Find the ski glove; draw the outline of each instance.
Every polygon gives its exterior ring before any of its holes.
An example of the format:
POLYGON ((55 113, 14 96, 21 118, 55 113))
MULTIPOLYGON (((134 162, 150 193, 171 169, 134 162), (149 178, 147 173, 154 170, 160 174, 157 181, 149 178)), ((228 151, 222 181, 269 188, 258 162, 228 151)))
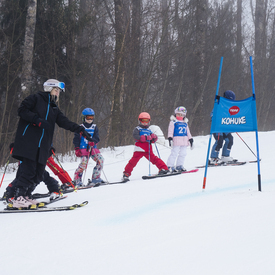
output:
POLYGON ((146 136, 145 135, 141 135, 140 138, 140 142, 146 142, 146 136))
POLYGON ((81 151, 79 147, 76 147, 75 150, 75 154, 77 157, 81 157, 82 155, 81 151))
POLYGON ((146 141, 150 141, 149 142, 152 140, 152 136, 150 135, 146 135, 148 136, 144 136, 146 137, 146 141))
POLYGON ((153 143, 157 141, 158 140, 158 136, 155 134, 153 133, 151 134, 152 140, 153 143))
POLYGON ((169 145, 171 147, 172 147, 172 143, 173 139, 172 137, 168 137, 169 145))
POLYGON ((38 118, 35 120, 35 124, 39 127, 43 129, 48 130, 50 127, 49 123, 45 120, 43 119, 38 118))
POLYGON ((82 134, 82 136, 86 139, 91 142, 93 142, 93 141, 90 134, 87 132, 83 126, 79 126, 79 127, 76 132, 80 134, 82 134))
POLYGON ((94 147, 95 145, 95 143, 94 142, 90 142, 88 143, 90 147, 94 147))
POLYGON ((191 151, 192 150, 194 149, 193 144, 194 141, 192 137, 191 139, 189 139, 191 151))

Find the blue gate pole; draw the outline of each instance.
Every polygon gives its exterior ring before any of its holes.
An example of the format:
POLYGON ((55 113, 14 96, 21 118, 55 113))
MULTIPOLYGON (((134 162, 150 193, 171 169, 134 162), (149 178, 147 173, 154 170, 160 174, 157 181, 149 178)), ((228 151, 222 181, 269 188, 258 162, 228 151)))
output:
MULTIPOLYGON (((207 154, 206 161, 204 177, 203 182, 203 189, 205 189, 206 183, 206 179, 208 167, 208 162, 210 149, 211 143, 212 134, 210 130, 210 136, 209 141, 207 154)), ((219 72, 218 80, 216 90, 215 100, 216 102, 216 97, 218 94, 220 82, 222 67, 223 61, 223 57, 221 57, 219 72)), ((212 126, 212 121, 211 124, 212 126)))
MULTIPOLYGON (((256 134, 256 141, 257 153, 257 157, 258 175, 258 191, 261 191, 261 181, 260 164, 259 148, 258 135, 258 125, 256 122, 257 128, 255 132, 256 134)), ((253 96, 256 101, 255 91, 254 78, 253 69, 253 65, 252 58, 250 55, 250 64, 251 72, 252 88, 253 96)), ((257 117, 257 112, 256 114, 256 119, 257 117)), ((256 110, 255 111, 256 113, 256 110)))

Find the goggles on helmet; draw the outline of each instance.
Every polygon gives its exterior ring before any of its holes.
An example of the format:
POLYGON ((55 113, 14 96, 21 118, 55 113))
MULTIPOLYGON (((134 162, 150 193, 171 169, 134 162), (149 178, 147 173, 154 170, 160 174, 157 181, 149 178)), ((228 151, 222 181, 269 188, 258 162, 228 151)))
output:
POLYGON ((63 82, 53 83, 55 82, 46 82, 42 85, 45 86, 49 86, 55 88, 53 87, 57 87, 61 89, 61 90, 65 92, 65 83, 63 82))
POLYGON ((179 107, 176 109, 176 113, 180 112, 181 113, 186 113, 186 108, 184 107, 179 107))
POLYGON ((141 117, 140 122, 149 122, 151 120, 148 118, 142 118, 141 117))
POLYGON ((94 115, 86 115, 85 118, 87 120, 93 120, 94 119, 94 115))

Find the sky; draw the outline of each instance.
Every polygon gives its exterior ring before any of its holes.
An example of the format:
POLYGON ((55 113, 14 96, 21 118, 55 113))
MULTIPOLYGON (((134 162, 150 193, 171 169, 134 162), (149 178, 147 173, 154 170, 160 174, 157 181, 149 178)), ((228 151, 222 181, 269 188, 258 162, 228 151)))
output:
MULTIPOLYGON (((21 275, 76 274, 111 275, 164 275, 168 274, 209 275, 247 275, 275 275, 275 188, 274 149, 271 141, 275 139, 275 131, 259 132, 260 172, 262 191, 258 192, 258 175, 257 162, 235 167, 212 167, 207 170, 206 189, 202 189, 204 170, 200 168, 198 172, 148 180, 142 180, 142 176, 150 173, 147 159, 142 159, 135 168, 128 183, 102 186, 69 194, 67 198, 53 205, 59 206, 90 201, 87 206, 71 211, 59 212, 6 214, 0 215, 0 231, 1 237, 0 266, 1 274, 5 274, 17 272, 21 275)), ((100 149, 105 159, 102 178, 110 182, 120 180, 125 166, 133 154, 133 145, 120 147, 100 149)), ((199 165, 205 165, 209 136, 194 136, 194 150, 188 149, 185 165, 186 169, 192 169, 199 165)), ((255 160, 255 156, 237 135, 233 133, 234 141, 231 155, 241 161, 255 160)), ((157 154, 156 147, 162 159, 166 162, 170 152, 167 140, 163 142, 159 142, 153 150, 157 154)), ((256 144, 255 133, 238 133, 256 155, 256 144)), ((72 177, 78 165, 78 159, 65 158, 62 165, 72 177)), ((5 175, 0 196, 15 176, 15 172, 10 171, 5 175)), ((90 177, 95 163, 91 159, 85 178, 86 182, 90 177)), ((42 182, 34 192, 47 192, 46 186, 42 182)), ((151 164, 150 169, 151 173, 157 173, 157 168, 151 164)), ((1 210, 5 207, 1 202, 1 210)))

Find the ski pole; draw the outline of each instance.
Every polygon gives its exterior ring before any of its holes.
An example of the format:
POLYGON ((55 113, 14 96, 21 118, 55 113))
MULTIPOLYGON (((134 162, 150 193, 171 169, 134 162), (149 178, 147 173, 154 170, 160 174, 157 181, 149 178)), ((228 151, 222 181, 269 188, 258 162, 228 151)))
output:
MULTIPOLYGON (((103 173, 105 178, 107 182, 108 184, 109 182, 103 169, 102 167, 102 173, 103 173)), ((94 148, 92 146, 92 156, 93 154, 93 150, 94 148)), ((96 155, 96 154, 95 153, 95 155, 96 155)))
POLYGON ((252 153, 257 159, 257 156, 255 154, 247 144, 241 137, 237 132, 236 133, 239 137, 244 143, 252 153))
MULTIPOLYGON (((65 171, 59 160, 54 151, 55 150, 51 150, 53 154, 58 162, 58 163, 62 169, 65 174, 65 171)), ((71 180, 68 179, 68 180, 70 184, 74 189, 75 192, 77 190, 75 186, 74 185, 71 180)))
POLYGON ((10 154, 8 158, 8 160, 5 166, 3 175, 1 180, 0 187, 1 188, 4 177, 9 163, 10 161, 10 157, 12 153, 13 149, 12 147, 10 153, 10 154))
POLYGON ((157 147, 156 143, 155 141, 155 145, 159 158, 161 158, 159 152, 158 148, 157 147))
POLYGON ((90 157, 93 147, 91 147, 91 150, 88 150, 88 146, 90 145, 87 145, 87 151, 89 151, 88 156, 87 163, 85 169, 83 180, 83 182, 84 182, 86 174, 86 172, 87 170, 90 157))

